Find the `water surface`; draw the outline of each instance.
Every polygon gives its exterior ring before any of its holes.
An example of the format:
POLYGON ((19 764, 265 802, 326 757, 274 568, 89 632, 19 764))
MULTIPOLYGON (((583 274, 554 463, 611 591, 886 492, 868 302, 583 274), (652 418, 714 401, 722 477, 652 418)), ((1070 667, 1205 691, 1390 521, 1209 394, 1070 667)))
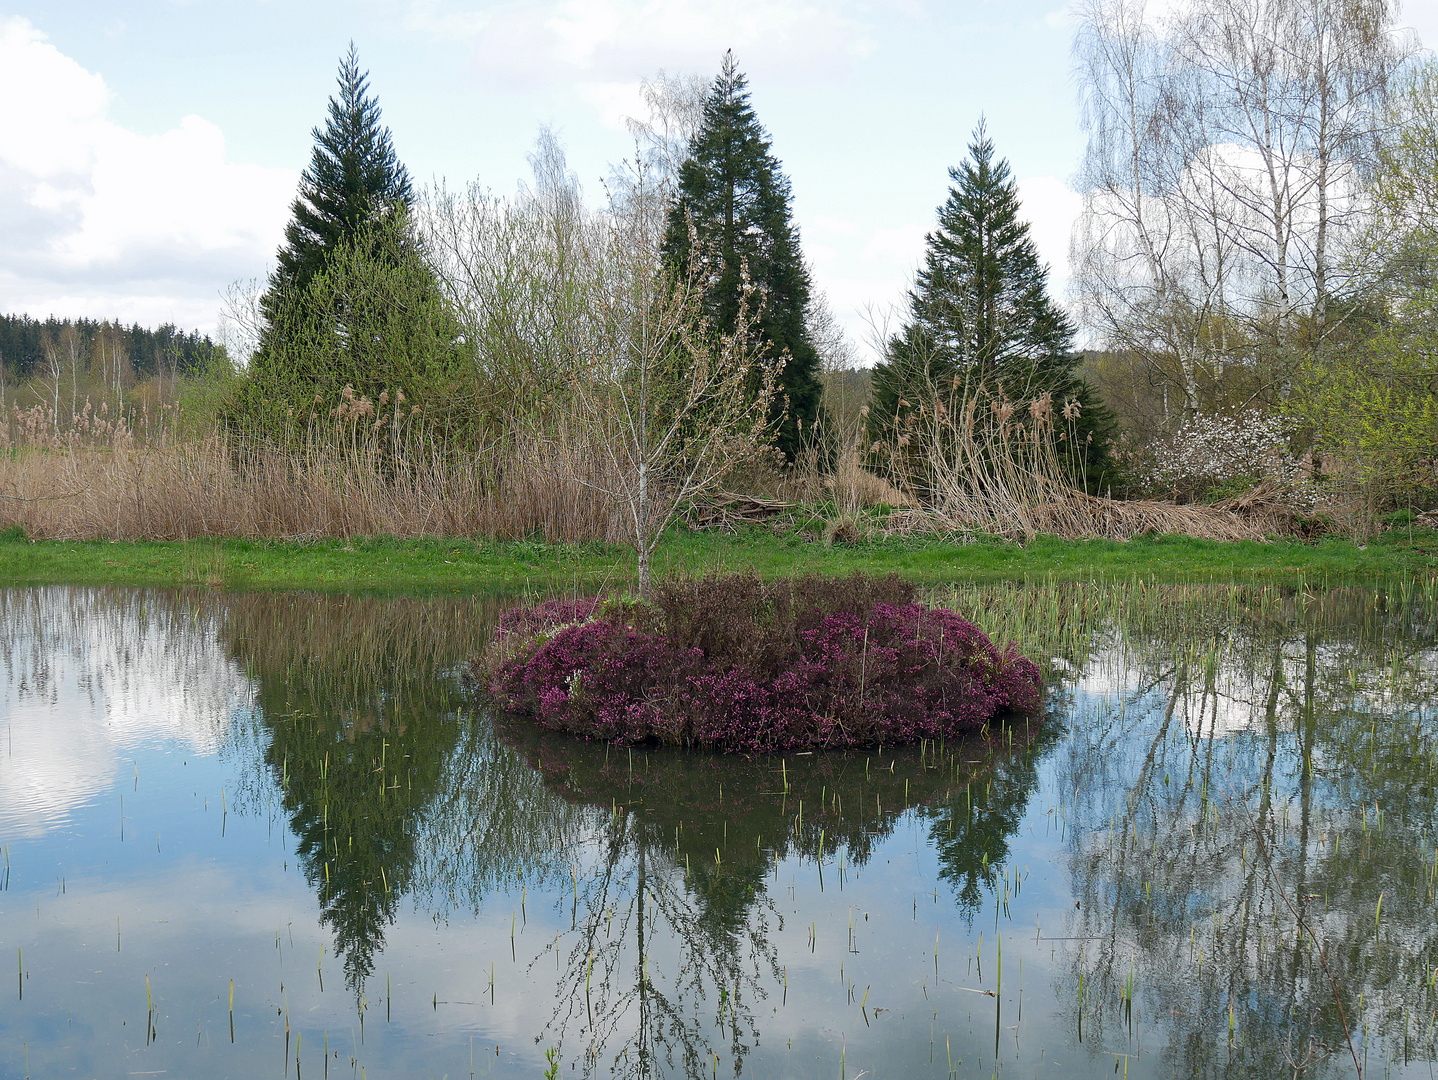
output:
POLYGON ((778 759, 618 749, 549 736, 488 713, 463 687, 459 668, 488 641, 498 602, 55 588, 0 591, 0 962, 12 964, 0 1024, 0 1076, 542 1076, 552 1054, 562 1075, 819 1077, 1234 1076, 1433 1075, 1438 985, 1435 599, 1430 588, 1289 595, 1275 590, 1062 588, 986 595, 981 605, 1055 612, 1042 652, 1053 686, 1043 721, 956 745, 778 759))

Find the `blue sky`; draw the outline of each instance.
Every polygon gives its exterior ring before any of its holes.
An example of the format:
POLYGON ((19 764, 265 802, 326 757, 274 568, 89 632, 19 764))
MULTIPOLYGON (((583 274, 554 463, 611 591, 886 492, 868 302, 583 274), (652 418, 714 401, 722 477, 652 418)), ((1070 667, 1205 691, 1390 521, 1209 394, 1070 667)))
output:
MULTIPOLYGON (((923 239, 980 115, 1014 170, 1041 250, 1063 295, 1068 229, 1080 199, 1068 186, 1082 151, 1066 0, 845 1, 553 0, 518 3, 467 3, 460 0, 352 0, 348 3, 157 0, 151 3, 0 0, 0 298, 0 310, 214 326, 227 284, 264 274, 272 260, 343 50, 353 38, 401 157, 417 181, 480 182, 501 193, 514 190, 541 124, 557 130, 580 178, 596 202, 609 164, 630 152, 622 117, 640 112, 639 81, 661 69, 711 76, 730 46, 749 77, 754 105, 793 184, 794 212, 816 280, 853 338, 863 339, 866 311, 898 303, 922 252, 923 239)), ((1438 0, 1408 0, 1404 18, 1427 41, 1438 40, 1438 0)))

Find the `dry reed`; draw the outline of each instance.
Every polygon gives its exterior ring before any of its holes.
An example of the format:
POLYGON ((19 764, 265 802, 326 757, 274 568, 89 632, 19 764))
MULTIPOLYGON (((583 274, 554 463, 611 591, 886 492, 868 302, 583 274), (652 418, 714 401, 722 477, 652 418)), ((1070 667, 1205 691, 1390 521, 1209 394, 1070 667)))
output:
MULTIPOLYGON (((604 491, 615 486, 602 472, 607 458, 582 429, 560 417, 511 431, 479 452, 453 453, 427 445, 421 436, 396 445, 392 430, 350 425, 341 439, 332 432, 313 432, 292 451, 237 447, 222 436, 182 437, 179 415, 162 416, 136 430, 124 420, 86 409, 65 432, 57 431, 44 409, 13 410, 0 424, 0 528, 18 526, 32 537, 81 540, 178 540, 206 537, 321 539, 371 535, 432 536, 541 537, 548 542, 625 541, 622 511, 604 491)), ((895 435, 922 453, 891 456, 891 481, 867 469, 856 446, 847 445, 826 475, 813 460, 782 470, 752 465, 735 478, 746 492, 761 488, 800 501, 834 500, 841 529, 863 506, 900 506, 884 526, 891 532, 980 532, 1023 541, 1041 533, 1070 538, 1126 539, 1145 533, 1172 533, 1219 540, 1255 540, 1294 531, 1299 520, 1272 483, 1213 506, 1105 499, 1075 489, 1063 468, 1063 429, 1047 398, 1020 410, 996 396, 978 394, 950 409, 923 408, 895 435)))
POLYGON ((141 439, 122 421, 57 433, 39 415, 13 414, 0 431, 0 528, 19 526, 33 537, 84 540, 179 540, 202 537, 283 538, 339 538, 386 534, 402 538, 469 535, 508 539, 539 536, 550 542, 620 541, 624 533, 610 500, 595 490, 604 457, 569 434, 512 433, 480 453, 457 454, 426 448, 416 439, 396 454, 381 431, 346 442, 314 438, 290 452, 249 447, 242 455, 222 436, 181 439, 163 429, 141 439))
POLYGON ((824 481, 824 486, 831 494, 841 512, 851 512, 861 508, 879 506, 903 507, 912 505, 911 498, 887 479, 864 467, 858 445, 849 445, 837 456, 832 472, 824 481))
POLYGON ((1066 458, 1083 453, 1073 442, 1077 404, 1072 402, 1059 411, 1047 394, 1021 406, 982 388, 973 394, 953 396, 947 405, 936 397, 898 421, 888 442, 892 476, 924 509, 894 515, 888 528, 901 532, 930 531, 979 532, 1027 542, 1039 533, 1070 539, 1094 538, 1124 540, 1143 534, 1180 534, 1212 540, 1263 540, 1271 534, 1293 532, 1297 520, 1274 485, 1263 486, 1244 496, 1215 505, 1181 505, 1158 501, 1121 501, 1087 494, 1074 485, 1066 458))

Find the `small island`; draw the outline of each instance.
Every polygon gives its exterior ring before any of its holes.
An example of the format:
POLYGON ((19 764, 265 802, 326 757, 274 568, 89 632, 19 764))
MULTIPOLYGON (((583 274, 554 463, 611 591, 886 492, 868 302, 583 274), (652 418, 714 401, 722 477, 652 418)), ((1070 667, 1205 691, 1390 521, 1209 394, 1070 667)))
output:
POLYGON ((556 600, 515 608, 502 616, 490 648, 471 666, 471 677, 503 710, 535 719, 542 728, 622 745, 652 743, 746 752, 782 752, 898 745, 968 736, 1005 717, 1034 715, 1043 697, 1038 666, 1011 647, 1000 649, 975 625, 948 609, 928 607, 915 599, 915 587, 895 575, 838 579, 810 576, 766 582, 753 573, 661 581, 645 601, 619 597, 556 600))

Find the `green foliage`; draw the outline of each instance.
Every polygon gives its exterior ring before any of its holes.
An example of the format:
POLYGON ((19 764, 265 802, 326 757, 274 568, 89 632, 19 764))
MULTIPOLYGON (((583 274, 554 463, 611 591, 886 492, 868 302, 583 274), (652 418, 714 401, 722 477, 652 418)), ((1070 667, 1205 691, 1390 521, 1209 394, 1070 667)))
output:
POLYGON ((196 365, 191 375, 180 384, 177 403, 181 434, 190 437, 202 437, 213 434, 220 427, 226 406, 236 391, 240 377, 233 363, 223 349, 217 349, 208 358, 196 365))
POLYGON ((422 213, 424 250, 463 326, 465 340, 474 346, 477 421, 498 432, 508 425, 536 427, 591 357, 606 260, 604 219, 586 207, 580 186, 553 131, 543 128, 529 158, 534 178, 511 197, 502 199, 476 183, 457 191, 441 186, 427 193, 422 213))
POLYGON ((315 129, 313 159, 303 174, 278 264, 259 306, 264 322, 246 377, 227 395, 222 417, 232 433, 283 445, 330 434, 328 420, 340 409, 352 435, 367 417, 377 430, 389 421, 391 436, 408 415, 422 409, 426 423, 410 427, 449 437, 460 434, 463 390, 473 367, 460 325, 413 231, 408 212, 413 199, 408 174, 398 161, 352 44, 340 67, 338 96, 330 98, 326 127, 315 129), (390 416, 375 408, 394 399, 390 416))
POLYGON ((1204 492, 1198 501, 1210 503, 1214 503, 1241 495, 1250 490, 1262 480, 1261 476, 1251 474, 1226 478, 1212 485, 1204 492))
POLYGON ((769 138, 750 105, 746 80, 728 51, 704 105, 702 126, 689 146, 689 158, 679 171, 678 197, 669 215, 662 253, 675 274, 685 274, 697 260, 704 282, 703 311, 718 334, 734 334, 745 314, 747 280, 757 297, 757 333, 769 356, 787 358, 779 379, 780 399, 773 408, 783 411, 775 445, 790 459, 799 451, 818 420, 822 390, 819 380, 819 359, 804 321, 811 288, 790 214, 791 186, 771 152, 769 138))
POLYGON ((887 358, 873 369, 874 398, 869 419, 871 437, 878 440, 890 434, 896 422, 926 403, 967 397, 983 388, 1021 405, 1049 393, 1059 411, 1070 401, 1078 401, 1077 441, 1086 447, 1085 459, 1074 471, 1098 485, 1108 469, 1108 440, 1114 418, 1075 371, 1082 357, 1073 350, 1074 326, 1047 294, 1047 268, 1041 263, 1027 223, 1021 219, 1018 192, 1007 161, 995 158, 993 143, 981 122, 970 143, 968 160, 949 171, 953 185, 938 215, 938 228, 927 235, 925 260, 909 296, 909 322, 889 342, 887 358))
POLYGON ((1430 61, 1414 70, 1396 101, 1373 187, 1376 215, 1372 253, 1379 265, 1369 296, 1348 303, 1355 315, 1348 333, 1334 339, 1329 349, 1300 367, 1283 409, 1304 425, 1315 449, 1325 455, 1330 480, 1355 489, 1370 516, 1387 507, 1409 504, 1427 505, 1438 499, 1434 462, 1438 454, 1438 402, 1432 358, 1438 347, 1438 62, 1430 61))
POLYGON ((1405 234, 1416 228, 1430 233, 1438 229, 1438 160, 1438 61, 1430 57, 1426 62, 1413 68, 1396 98, 1388 126, 1389 135, 1380 146, 1379 169, 1374 187, 1380 213, 1387 219, 1386 224, 1405 234))
POLYGON ((464 399, 473 371, 472 349, 464 343, 462 328, 411 235, 405 215, 394 215, 361 229, 356 236, 342 240, 307 285, 277 289, 263 340, 226 410, 231 430, 285 444, 327 423, 342 387, 351 387, 353 400, 376 402, 383 393, 408 395, 407 414, 419 407, 430 433, 463 440, 467 435, 464 399))
POLYGON ((1438 403, 1433 392, 1431 363, 1413 341, 1389 331, 1348 353, 1305 363, 1298 372, 1284 410, 1308 429, 1315 449, 1328 456, 1330 480, 1355 485, 1369 511, 1409 502, 1425 505, 1438 496, 1432 462, 1438 449, 1438 403))
POLYGON ((304 288, 342 241, 351 240, 377 218, 411 206, 413 199, 408 174, 394 153, 389 130, 381 126, 378 102, 368 94, 368 74, 360 72, 353 42, 339 69, 339 98, 330 97, 326 127, 313 129, 315 145, 310 165, 302 172, 299 193, 292 206, 293 219, 286 229, 286 243, 278 255, 278 267, 271 284, 271 297, 279 286, 304 288))

